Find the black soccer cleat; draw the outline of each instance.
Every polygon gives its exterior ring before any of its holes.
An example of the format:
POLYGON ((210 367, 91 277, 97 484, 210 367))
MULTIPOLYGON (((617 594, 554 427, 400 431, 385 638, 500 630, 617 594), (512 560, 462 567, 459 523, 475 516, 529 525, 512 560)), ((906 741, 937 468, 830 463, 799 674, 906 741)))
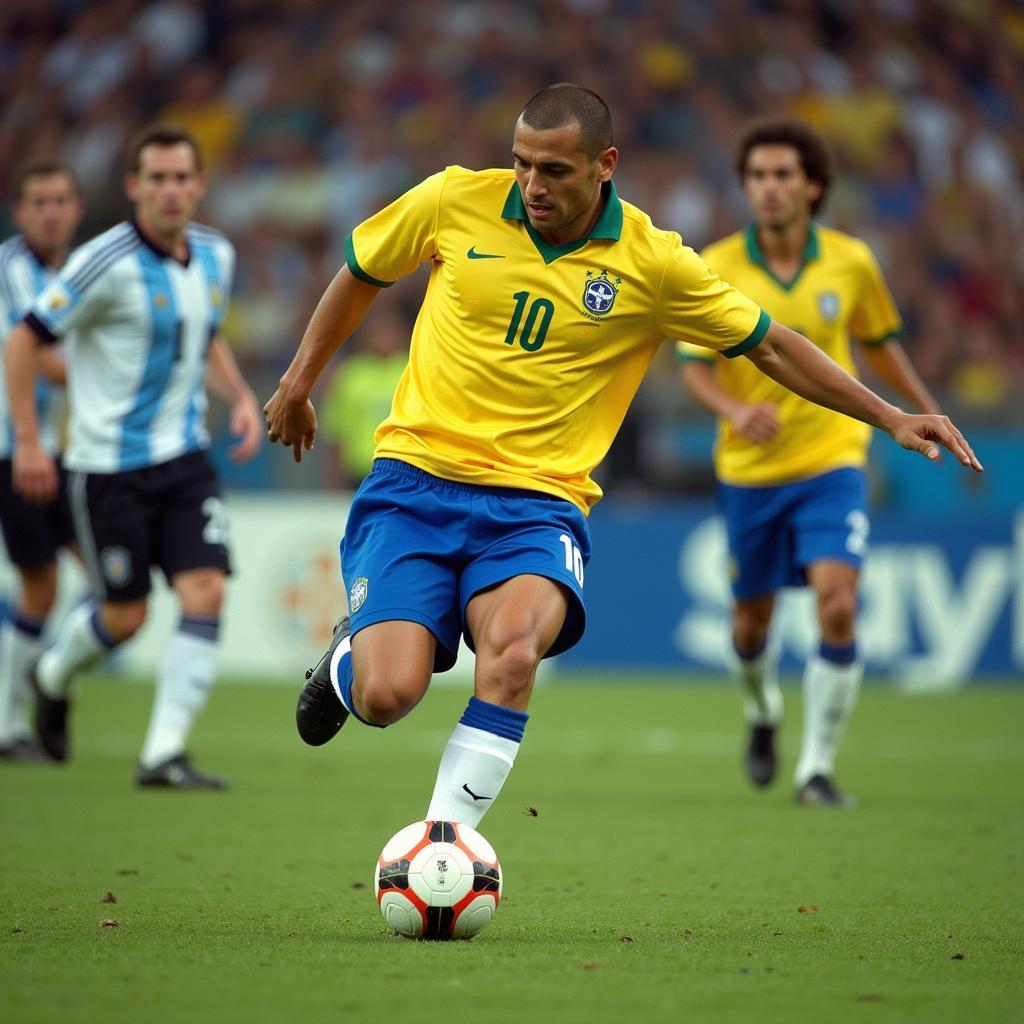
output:
POLYGON ((334 737, 349 717, 349 713, 340 700, 330 678, 330 666, 333 654, 342 641, 350 635, 350 619, 346 615, 336 623, 331 643, 327 651, 314 668, 308 669, 305 676, 306 681, 299 695, 296 712, 296 722, 299 735, 305 743, 314 746, 323 745, 334 737))
POLYGON ((67 722, 71 703, 67 697, 56 699, 50 697, 43 692, 38 682, 35 664, 30 671, 29 676, 35 697, 35 725, 37 737, 42 748, 51 759, 61 762, 67 761, 69 754, 69 744, 67 722))
POLYGON ((216 791, 229 789, 229 782, 225 777, 202 772, 195 768, 187 754, 183 753, 174 756, 151 768, 146 768, 140 765, 136 769, 136 784, 142 788, 160 788, 180 790, 207 790, 216 791))
POLYGON ((777 760, 775 745, 776 726, 771 724, 755 724, 751 726, 745 761, 748 776, 754 785, 760 787, 766 786, 772 782, 776 774, 777 760))
POLYGON ((856 803, 855 799, 837 789, 832 778, 822 774, 815 774, 802 786, 796 789, 796 799, 799 804, 810 806, 817 806, 843 808, 853 808, 856 803))
POLYGON ((37 741, 28 737, 20 737, 0 747, 0 761, 5 761, 13 763, 31 763, 48 762, 53 760, 37 741))

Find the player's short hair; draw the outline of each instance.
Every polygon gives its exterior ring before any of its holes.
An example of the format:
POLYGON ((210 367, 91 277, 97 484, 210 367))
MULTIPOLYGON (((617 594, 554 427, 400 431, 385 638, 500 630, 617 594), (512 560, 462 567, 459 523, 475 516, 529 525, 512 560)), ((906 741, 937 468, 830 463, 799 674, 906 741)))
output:
POLYGON ((54 155, 38 155, 28 158, 17 165, 12 173, 10 191, 12 204, 16 205, 23 199, 26 184, 30 178, 60 174, 65 175, 71 183, 75 194, 80 196, 80 187, 74 171, 68 162, 54 155))
POLYGON ((745 180, 749 155, 754 147, 761 145, 782 145, 791 147, 797 151, 802 169, 807 179, 821 184, 821 195, 811 203, 811 215, 817 214, 823 205, 834 177, 834 169, 832 155, 824 139, 808 124, 798 119, 786 117, 776 117, 756 121, 749 125, 740 137, 735 153, 735 168, 741 183, 745 180))
POLYGON ((131 140, 128 147, 126 165, 129 173, 137 174, 141 168, 141 153, 147 146, 170 147, 182 144, 188 145, 193 153, 196 172, 202 171, 203 163, 200 148, 194 136, 186 129, 178 125, 167 123, 155 123, 142 128, 131 140))
POLYGON ((596 93, 572 83, 556 83, 540 90, 529 99, 520 114, 520 119, 532 128, 546 130, 560 127, 573 122, 579 124, 581 146, 590 159, 594 159, 604 150, 612 146, 612 119, 610 111, 605 103, 596 93))

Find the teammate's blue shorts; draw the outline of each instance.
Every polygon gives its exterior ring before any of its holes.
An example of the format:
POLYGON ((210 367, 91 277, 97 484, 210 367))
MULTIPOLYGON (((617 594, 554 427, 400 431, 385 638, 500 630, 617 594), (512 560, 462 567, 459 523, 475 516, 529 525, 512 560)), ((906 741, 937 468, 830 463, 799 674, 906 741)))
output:
POLYGON ((753 599, 784 587, 806 585, 806 566, 821 560, 839 560, 860 567, 866 549, 869 530, 866 477, 863 471, 853 467, 834 470, 796 483, 769 487, 750 487, 719 484, 718 501, 726 523, 733 594, 737 599, 753 599))
POLYGON ((378 459, 354 496, 341 546, 342 574, 348 591, 352 633, 380 621, 399 620, 418 622, 430 630, 438 641, 434 671, 444 672, 454 665, 462 633, 469 647, 476 649, 466 627, 466 605, 475 594, 521 574, 539 575, 561 583, 570 595, 568 614, 560 634, 545 656, 559 655, 576 644, 584 632, 583 571, 592 550, 585 516, 571 502, 532 491, 461 484, 438 478, 398 460, 378 459))

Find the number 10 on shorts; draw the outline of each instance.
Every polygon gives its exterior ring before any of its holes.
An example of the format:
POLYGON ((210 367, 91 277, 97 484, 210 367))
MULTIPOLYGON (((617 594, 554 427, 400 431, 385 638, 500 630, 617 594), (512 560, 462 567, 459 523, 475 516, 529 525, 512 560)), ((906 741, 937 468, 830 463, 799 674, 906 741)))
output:
POLYGON ((569 535, 562 533, 559 538, 564 547, 565 563, 566 570, 574 575, 581 588, 584 582, 584 571, 582 554, 569 535))

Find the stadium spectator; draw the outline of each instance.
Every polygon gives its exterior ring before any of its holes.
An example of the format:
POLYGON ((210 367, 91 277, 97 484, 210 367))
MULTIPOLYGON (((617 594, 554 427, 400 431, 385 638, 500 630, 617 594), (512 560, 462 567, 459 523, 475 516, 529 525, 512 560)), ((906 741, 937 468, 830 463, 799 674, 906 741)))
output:
POLYGON ((131 143, 125 186, 134 215, 78 249, 14 328, 7 345, 8 390, 18 442, 14 455, 14 488, 28 500, 49 501, 58 483, 52 458, 41 446, 31 395, 39 349, 71 333, 69 360, 70 426, 66 462, 79 545, 96 599, 72 611, 36 664, 36 726, 40 741, 52 758, 68 757, 67 719, 72 675, 135 634, 146 620, 151 567, 160 567, 180 601, 181 616, 159 666, 155 703, 136 773, 137 785, 192 789, 223 789, 227 780, 197 770, 184 750, 188 734, 212 687, 225 576, 229 569, 227 517, 216 475, 205 453, 209 440, 204 423, 207 387, 231 406, 231 430, 239 439, 233 458, 248 461, 261 445, 259 409, 219 331, 231 290, 235 251, 224 236, 191 220, 205 187, 200 155, 192 137, 179 128, 159 124, 145 128, 131 143))

